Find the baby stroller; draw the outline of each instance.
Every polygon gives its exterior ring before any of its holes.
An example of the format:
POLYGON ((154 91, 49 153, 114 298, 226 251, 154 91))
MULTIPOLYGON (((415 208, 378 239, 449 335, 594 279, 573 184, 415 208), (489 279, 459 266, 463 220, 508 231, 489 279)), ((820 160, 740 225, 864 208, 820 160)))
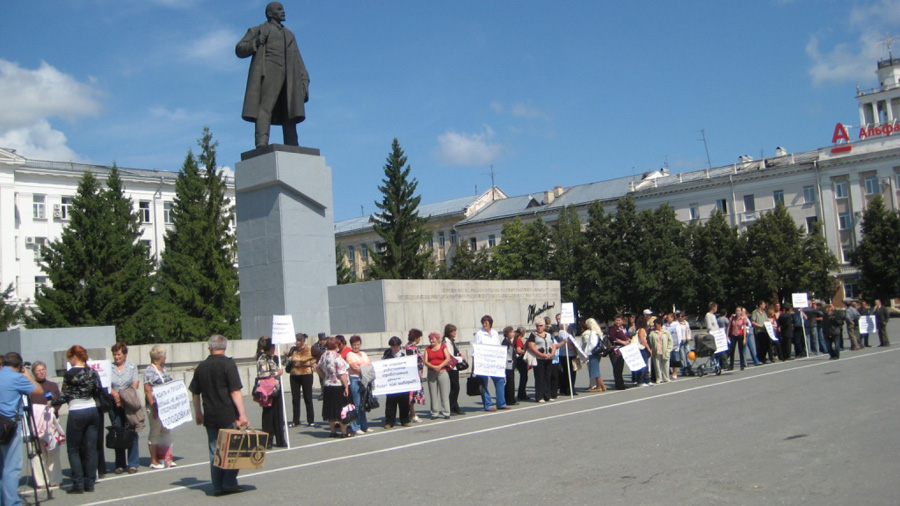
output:
POLYGON ((710 334, 699 334, 694 337, 694 356, 693 361, 688 354, 688 363, 685 368, 685 374, 691 376, 703 376, 710 373, 714 373, 719 376, 722 372, 722 368, 716 356, 716 349, 715 338, 710 334))

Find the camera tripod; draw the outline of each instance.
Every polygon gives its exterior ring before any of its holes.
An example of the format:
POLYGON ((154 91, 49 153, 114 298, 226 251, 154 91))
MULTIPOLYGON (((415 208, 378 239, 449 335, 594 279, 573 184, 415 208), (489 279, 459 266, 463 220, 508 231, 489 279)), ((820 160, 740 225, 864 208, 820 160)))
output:
POLYGON ((22 395, 23 411, 22 422, 19 427, 21 433, 22 441, 26 451, 31 472, 31 482, 34 498, 34 505, 40 505, 40 500, 38 496, 38 486, 34 468, 31 464, 35 456, 37 456, 47 495, 46 500, 53 499, 52 492, 49 485, 49 480, 43 459, 43 454, 41 446, 43 443, 38 435, 31 402, 28 395, 22 395))

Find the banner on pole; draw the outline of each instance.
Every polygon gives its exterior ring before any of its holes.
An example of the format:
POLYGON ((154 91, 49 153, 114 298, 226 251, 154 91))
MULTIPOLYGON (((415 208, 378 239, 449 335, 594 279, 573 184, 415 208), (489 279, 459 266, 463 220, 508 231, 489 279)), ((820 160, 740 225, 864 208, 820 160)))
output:
POLYGON ((808 308, 809 306, 808 295, 805 293, 792 293, 792 305, 796 308, 808 308))
POLYGON ((292 315, 273 315, 272 340, 272 344, 292 344, 296 341, 292 315))
POLYGON ((728 351, 728 340, 726 336, 725 329, 717 329, 710 332, 710 333, 715 339, 716 349, 716 353, 719 353, 728 351))
POLYGON ((416 355, 375 361, 372 365, 375 375, 373 383, 373 394, 380 395, 416 391, 421 388, 421 381, 418 375, 416 355))
POLYGON ((764 326, 768 334, 768 335, 773 342, 777 342, 780 340, 776 337, 773 324, 768 321, 764 323, 764 326))
POLYGON ((567 325, 576 323, 576 320, 574 307, 574 303, 568 302, 566 303, 562 303, 561 308, 560 323, 567 325))
POLYGON ((624 360, 630 371, 638 371, 648 366, 640 352, 639 346, 636 342, 620 348, 619 349, 624 360))
POLYGON ((157 406, 159 420, 166 429, 173 429, 178 426, 193 421, 191 409, 191 398, 183 380, 176 380, 171 382, 160 385, 153 386, 152 390, 157 406))
POLYGON ((477 376, 484 376, 505 378, 506 372, 507 351, 506 346, 499 345, 473 344, 474 367, 472 372, 477 376))

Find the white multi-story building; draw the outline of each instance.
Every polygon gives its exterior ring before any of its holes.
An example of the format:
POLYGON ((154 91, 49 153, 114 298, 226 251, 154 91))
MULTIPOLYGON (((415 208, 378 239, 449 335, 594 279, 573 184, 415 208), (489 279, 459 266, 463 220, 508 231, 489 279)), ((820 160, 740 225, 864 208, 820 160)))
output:
MULTIPOLYGON (((495 245, 500 241, 503 223, 516 217, 528 222, 539 217, 549 225, 553 225, 561 208, 572 206, 577 210, 583 224, 587 223, 587 209, 598 200, 608 212, 613 212, 617 201, 628 193, 634 197, 638 210, 655 208, 663 204, 671 206, 681 221, 707 220, 714 209, 723 210, 734 227, 743 228, 757 220, 762 213, 774 209, 777 201, 785 205, 795 222, 809 230, 814 222, 821 222, 827 243, 841 263, 837 273, 843 291, 834 295, 835 302, 858 295, 856 270, 849 265, 849 254, 860 239, 860 217, 873 197, 880 193, 890 209, 897 210, 900 199, 900 59, 889 58, 878 63, 879 88, 858 92, 861 127, 835 124, 830 144, 819 149, 791 154, 779 147, 774 157, 758 160, 742 155, 736 164, 670 175, 666 170, 564 188, 560 187, 527 195, 494 199, 462 217, 454 224, 445 223, 430 228, 442 234, 448 233, 478 249, 495 245)), ((338 223, 335 228, 340 231, 340 244, 345 254, 349 252, 358 273, 363 270, 353 252, 378 246, 370 226, 363 229, 364 220, 356 219, 338 223)), ((451 260, 455 243, 435 251, 438 258, 451 260)), ((823 125, 823 132, 832 132, 830 125, 823 125)), ((446 203, 430 204, 440 209, 446 203)))
MULTIPOLYGON (((10 150, 0 148, 0 238, 0 281, 3 289, 12 284, 15 289, 15 302, 33 301, 36 287, 47 283, 47 278, 40 266, 40 245, 60 236, 70 217, 72 201, 83 173, 90 170, 102 184, 105 180, 111 167, 64 162, 40 161, 27 159, 10 150)), ((126 194, 140 213, 142 224, 142 239, 147 245, 152 256, 158 260, 164 245, 164 234, 171 223, 171 211, 174 199, 177 173, 167 171, 124 168, 119 168, 126 194)), ((233 178, 227 181, 227 195, 234 201, 233 178)))

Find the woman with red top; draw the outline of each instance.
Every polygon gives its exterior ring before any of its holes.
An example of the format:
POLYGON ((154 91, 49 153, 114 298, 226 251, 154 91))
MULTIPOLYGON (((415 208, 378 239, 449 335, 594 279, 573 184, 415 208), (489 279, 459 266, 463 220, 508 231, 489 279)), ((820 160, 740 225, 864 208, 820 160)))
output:
POLYGON ((428 370, 427 375, 428 392, 432 419, 442 418, 450 419, 449 397, 450 391, 449 365, 451 361, 451 355, 446 346, 442 342, 441 336, 433 331, 429 336, 430 347, 426 348, 425 366, 428 370))
POLYGON ((744 312, 744 308, 738 306, 729 323, 728 335, 729 339, 729 371, 733 370, 734 362, 734 356, 735 348, 739 349, 740 363, 740 369, 744 371, 746 364, 744 350, 745 329, 747 324, 747 319, 744 312))
POLYGON ((420 380, 420 389, 409 392, 409 418, 412 423, 421 423, 422 420, 416 415, 415 408, 416 404, 425 405, 425 400, 424 389, 422 386, 422 380, 424 368, 424 354, 419 350, 418 345, 423 334, 421 330, 414 328, 408 332, 408 342, 404 348, 406 356, 416 356, 418 372, 420 380))

